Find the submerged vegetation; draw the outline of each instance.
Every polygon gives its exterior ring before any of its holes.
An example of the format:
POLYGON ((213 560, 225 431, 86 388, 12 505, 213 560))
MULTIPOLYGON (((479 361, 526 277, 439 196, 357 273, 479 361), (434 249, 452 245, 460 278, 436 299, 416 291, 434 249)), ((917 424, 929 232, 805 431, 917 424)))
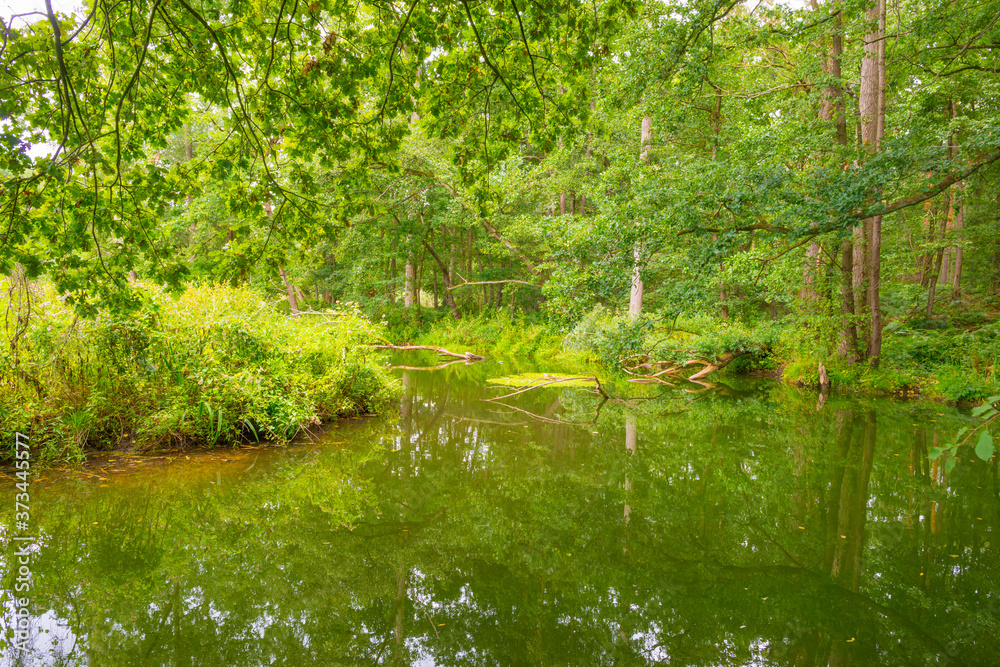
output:
POLYGON ((382 361, 367 345, 378 339, 379 331, 353 307, 289 319, 253 290, 219 285, 190 287, 176 297, 142 283, 130 288, 140 305, 126 315, 104 311, 87 318, 78 317, 51 288, 17 292, 4 283, 6 293, 20 294, 21 301, 4 303, 8 314, 8 337, 16 343, 0 352, 6 369, 0 394, 0 429, 5 437, 15 432, 31 433, 40 458, 80 459, 86 449, 156 449, 188 444, 225 444, 263 440, 284 442, 327 418, 380 410, 397 390, 382 361), (22 328, 12 331, 10 322, 25 322, 22 328))

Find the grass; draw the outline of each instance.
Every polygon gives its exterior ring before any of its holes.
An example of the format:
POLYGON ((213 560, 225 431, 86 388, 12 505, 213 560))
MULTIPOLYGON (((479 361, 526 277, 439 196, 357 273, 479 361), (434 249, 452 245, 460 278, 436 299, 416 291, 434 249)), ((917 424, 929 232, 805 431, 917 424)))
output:
POLYGON ((35 285, 11 291, 9 282, 0 286, 8 297, 0 306, 7 313, 0 385, 0 456, 10 456, 16 431, 30 435, 34 456, 44 460, 81 460, 88 450, 124 449, 142 450, 191 445, 223 446, 246 441, 286 442, 301 430, 333 417, 378 411, 394 396, 396 387, 381 358, 366 346, 385 333, 353 309, 289 319, 254 290, 215 285, 191 287, 177 298, 149 285, 132 286, 142 305, 131 313, 102 312, 91 318, 78 318, 49 287, 35 285))

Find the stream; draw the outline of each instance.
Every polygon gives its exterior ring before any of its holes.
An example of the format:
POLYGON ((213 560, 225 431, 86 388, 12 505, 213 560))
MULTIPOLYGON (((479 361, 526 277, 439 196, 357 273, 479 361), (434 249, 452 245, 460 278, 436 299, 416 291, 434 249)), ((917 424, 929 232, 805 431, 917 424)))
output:
POLYGON ((101 455, 81 470, 45 470, 31 485, 31 565, 27 651, 14 649, 15 481, 9 469, 0 480, 1 665, 731 665, 1000 665, 1000 508, 997 459, 985 464, 967 450, 950 473, 926 453, 972 421, 963 411, 926 402, 833 395, 818 407, 816 393, 765 380, 728 379, 706 390, 628 385, 632 400, 603 400, 585 387, 544 386, 496 403, 482 399, 515 391, 486 381, 513 372, 543 369, 490 362, 427 371, 398 371, 404 390, 397 409, 379 416, 340 421, 291 445, 149 456, 101 455))

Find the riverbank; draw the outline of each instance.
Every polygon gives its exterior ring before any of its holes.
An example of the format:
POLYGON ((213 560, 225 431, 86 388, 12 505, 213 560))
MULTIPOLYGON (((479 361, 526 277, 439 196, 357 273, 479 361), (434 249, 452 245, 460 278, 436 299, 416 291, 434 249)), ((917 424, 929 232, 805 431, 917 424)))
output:
POLYGON ((712 359, 731 352, 740 356, 713 376, 720 378, 733 375, 772 377, 797 386, 819 386, 819 363, 827 369, 834 390, 873 396, 920 397, 952 405, 971 405, 1000 392, 996 369, 1000 354, 1000 325, 992 314, 957 310, 930 321, 917 318, 893 321, 885 328, 883 353, 879 367, 842 361, 835 352, 836 340, 823 340, 815 323, 776 321, 746 323, 729 319, 699 317, 666 319, 646 314, 637 320, 598 308, 571 327, 511 317, 503 311, 457 320, 442 318, 408 330, 391 331, 389 336, 410 335, 414 343, 440 345, 463 352, 467 351, 494 356, 531 358, 573 367, 600 365, 606 373, 621 374, 622 361, 631 355, 648 354, 650 359, 681 363, 692 358, 712 359))
POLYGON ((6 332, 12 344, 4 350, 0 419, 2 458, 10 458, 16 432, 28 435, 38 461, 81 461, 88 451, 145 451, 195 446, 219 446, 262 441, 285 443, 302 430, 331 419, 381 410, 399 391, 385 365, 384 356, 368 347, 385 333, 354 308, 290 318, 252 289, 211 286, 191 287, 177 297, 141 283, 131 288, 140 306, 127 314, 104 312, 82 319, 43 286, 30 295, 30 303, 7 303, 7 312, 18 312, 20 325, 6 332))

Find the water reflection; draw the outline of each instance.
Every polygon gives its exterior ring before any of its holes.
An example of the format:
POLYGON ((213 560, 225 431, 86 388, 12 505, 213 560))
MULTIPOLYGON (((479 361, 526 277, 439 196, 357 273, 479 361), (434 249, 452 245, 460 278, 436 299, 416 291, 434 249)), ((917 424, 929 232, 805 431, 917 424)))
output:
POLYGON ((483 376, 508 370, 484 365, 403 373, 399 413, 337 426, 318 444, 277 451, 225 453, 143 469, 104 481, 89 477, 32 487, 41 546, 32 567, 36 655, 21 661, 5 647, 2 664, 98 665, 103 663, 175 665, 485 664, 860 665, 994 665, 998 651, 997 467, 961 460, 950 474, 925 458, 929 443, 954 431, 959 416, 942 408, 883 401, 857 402, 833 395, 818 414, 813 396, 771 383, 718 388, 693 396, 677 391, 661 399, 606 403, 580 389, 545 389, 519 395, 509 409, 490 401, 483 376))

